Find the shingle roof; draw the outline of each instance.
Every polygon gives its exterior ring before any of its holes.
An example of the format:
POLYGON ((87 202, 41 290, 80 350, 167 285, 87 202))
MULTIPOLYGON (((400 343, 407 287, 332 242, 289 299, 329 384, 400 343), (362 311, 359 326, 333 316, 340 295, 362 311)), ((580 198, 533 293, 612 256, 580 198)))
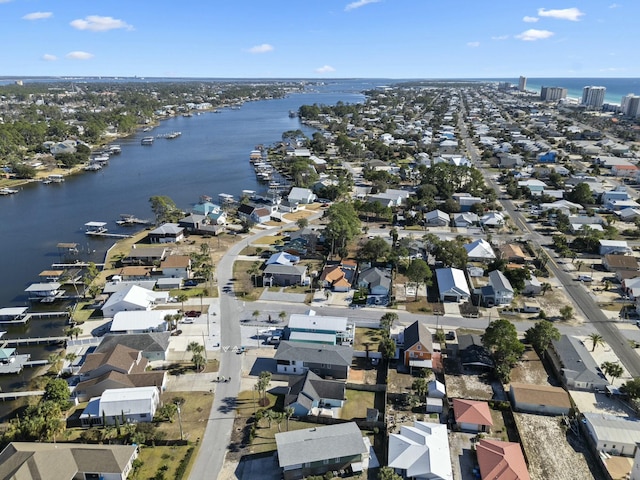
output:
POLYGON ((364 454, 367 450, 358 427, 354 422, 346 423, 280 433, 275 434, 275 438, 277 446, 279 463, 280 467, 285 467, 325 460, 364 454))
POLYGON ((425 347, 429 352, 433 352, 433 347, 432 336, 430 332, 424 324, 416 321, 404 329, 404 345, 405 349, 409 348, 419 343, 425 347))
POLYGON ((349 346, 337 345, 324 345, 320 346, 313 344, 308 344, 297 342, 282 341, 279 346, 274 357, 276 360, 297 361, 301 361, 307 363, 315 363, 332 365, 337 366, 350 366, 352 361, 353 352, 353 348, 349 346))
POLYGON ((533 385, 527 384, 511 383, 510 387, 512 395, 516 404, 521 403, 539 405, 563 407, 564 408, 571 408, 571 404, 568 393, 562 388, 545 385, 533 385))
POLYGON ((599 369, 597 364, 580 340, 575 337, 566 335, 562 335, 559 340, 552 340, 552 346, 557 353, 561 361, 563 374, 568 379, 580 382, 598 384, 608 384, 606 379, 599 369))
MULTIPOLYGON (((112 349, 97 353, 93 353, 88 355, 79 373, 84 373, 89 372, 103 365, 108 365, 118 370, 126 372, 130 372, 134 367, 140 351, 121 345, 115 345, 112 349)), ((142 372, 147 363, 146 359, 142 362, 142 372)))
POLYGON ((325 380, 309 370, 303 375, 294 377, 289 379, 289 391, 285 397, 285 407, 295 402, 299 403, 310 409, 313 401, 323 399, 330 399, 343 400, 345 397, 345 392, 346 386, 344 381, 325 380))
POLYGON ((115 345, 123 345, 135 350, 139 350, 143 352, 166 352, 169 346, 170 332, 149 332, 151 333, 131 334, 108 334, 104 336, 102 341, 96 349, 95 353, 101 353, 110 349, 115 345))
POLYGON ((520 444, 516 443, 485 439, 481 439, 476 448, 478 463, 480 468, 481 478, 489 480, 530 480, 530 478, 521 448, 520 444))
POLYGON ((477 425, 493 425, 493 421, 491 415, 487 402, 462 399, 457 399, 453 399, 453 406, 455 418, 457 423, 465 423, 477 425))

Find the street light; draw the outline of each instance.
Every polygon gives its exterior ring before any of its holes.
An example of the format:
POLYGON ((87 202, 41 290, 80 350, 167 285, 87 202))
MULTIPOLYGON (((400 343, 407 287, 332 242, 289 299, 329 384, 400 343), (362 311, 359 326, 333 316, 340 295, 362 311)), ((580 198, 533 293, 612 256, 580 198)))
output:
POLYGON ((178 417, 179 419, 180 437, 181 443, 183 440, 183 428, 181 418, 181 410, 179 402, 176 402, 175 404, 177 408, 178 417))

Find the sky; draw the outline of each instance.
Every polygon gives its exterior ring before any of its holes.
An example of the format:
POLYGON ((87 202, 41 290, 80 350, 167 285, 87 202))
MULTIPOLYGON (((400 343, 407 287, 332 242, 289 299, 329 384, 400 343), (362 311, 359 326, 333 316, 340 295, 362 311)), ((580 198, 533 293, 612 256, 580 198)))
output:
POLYGON ((0 76, 91 76, 245 78, 383 78, 393 79, 555 77, 640 77, 638 57, 640 5, 639 0, 562 0, 444 0, 181 0, 0 0, 0 76))

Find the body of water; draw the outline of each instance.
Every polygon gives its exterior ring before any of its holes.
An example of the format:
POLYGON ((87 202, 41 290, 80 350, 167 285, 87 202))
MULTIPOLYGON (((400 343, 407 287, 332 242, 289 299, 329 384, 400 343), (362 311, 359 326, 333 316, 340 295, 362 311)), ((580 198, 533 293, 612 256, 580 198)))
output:
MULTIPOLYGON (((298 118, 289 118, 288 112, 306 104, 358 103, 364 100, 361 90, 376 86, 377 82, 346 81, 314 86, 309 92, 292 95, 282 99, 248 102, 238 109, 222 109, 219 113, 209 112, 189 117, 179 116, 165 120, 150 132, 141 132, 116 142, 122 146, 122 154, 112 157, 108 166, 96 172, 86 172, 70 177, 60 184, 29 184, 14 195, 0 197, 0 248, 0 307, 29 305, 24 289, 32 283, 39 281, 38 274, 62 259, 56 245, 61 242, 73 242, 79 245, 78 259, 101 263, 108 249, 116 240, 89 237, 84 234, 84 224, 89 221, 104 221, 111 233, 131 233, 126 227, 119 227, 115 222, 123 214, 132 214, 140 218, 153 218, 148 199, 155 195, 168 195, 181 208, 188 210, 204 194, 212 196, 216 202, 218 194, 225 193, 239 197, 243 189, 265 191, 266 187, 258 183, 249 160, 249 152, 258 144, 270 145, 280 141, 284 131, 300 129, 310 137, 314 130, 301 124, 298 118), (156 138, 152 146, 142 146, 140 141, 143 136, 164 134, 179 130, 183 134, 176 139, 156 138)), ((50 320, 32 320, 27 328, 10 327, 4 338, 61 335, 65 327, 64 319, 50 320)), ((23 374, 0 377, 0 387, 4 392, 23 388, 33 373, 27 368, 23 374)), ((19 353, 32 353, 32 359, 45 359, 55 348, 34 347, 27 350, 21 347, 19 353)), ((0 405, 0 418, 10 413, 13 401, 0 405)))

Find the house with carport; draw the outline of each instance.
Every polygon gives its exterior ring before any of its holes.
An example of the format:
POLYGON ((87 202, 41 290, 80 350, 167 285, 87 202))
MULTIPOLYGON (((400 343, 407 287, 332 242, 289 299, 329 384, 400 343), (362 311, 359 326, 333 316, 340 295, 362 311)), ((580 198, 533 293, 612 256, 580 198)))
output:
POLYGON ((469 299, 471 295, 464 271, 456 268, 442 268, 435 271, 439 292, 440 301, 445 302, 460 302, 469 299))

